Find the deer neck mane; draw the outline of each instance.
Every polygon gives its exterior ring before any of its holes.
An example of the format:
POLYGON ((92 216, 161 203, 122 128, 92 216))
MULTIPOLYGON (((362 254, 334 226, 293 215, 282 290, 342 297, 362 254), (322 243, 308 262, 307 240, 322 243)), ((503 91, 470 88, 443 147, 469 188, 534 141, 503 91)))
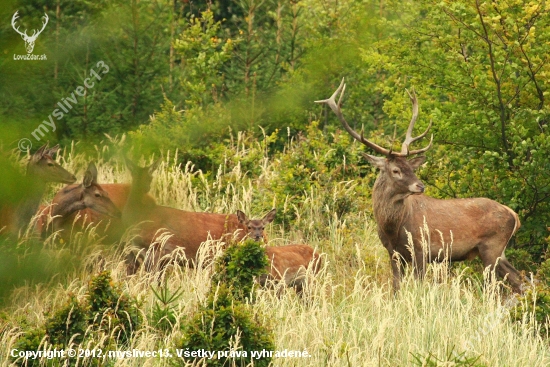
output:
POLYGON ((411 195, 409 193, 405 194, 396 192, 386 176, 382 175, 379 175, 375 183, 372 194, 373 208, 374 215, 379 229, 391 237, 397 236, 405 218, 409 210, 409 207, 406 199, 411 195))

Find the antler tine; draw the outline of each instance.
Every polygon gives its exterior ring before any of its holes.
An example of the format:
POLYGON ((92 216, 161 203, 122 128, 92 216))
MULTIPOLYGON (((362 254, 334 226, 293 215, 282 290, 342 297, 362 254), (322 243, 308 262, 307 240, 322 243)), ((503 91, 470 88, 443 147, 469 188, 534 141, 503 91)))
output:
POLYGON ((432 133, 431 138, 429 144, 424 148, 416 150, 411 151, 410 150, 409 155, 414 155, 418 154, 423 153, 430 149, 432 145, 433 139, 433 135, 432 133))
POLYGON ((26 29, 24 33, 23 34, 20 30, 19 32, 19 26, 16 27, 15 22, 16 24, 17 19, 19 18, 18 11, 16 11, 12 18, 12 27, 16 32, 22 36, 27 36, 26 31, 26 29))
POLYGON ((342 78, 340 85, 330 98, 323 100, 314 101, 317 103, 322 103, 326 104, 331 108, 338 118, 342 124, 344 128, 352 137, 370 148, 376 152, 383 155, 388 156, 390 155, 390 151, 364 138, 362 131, 361 135, 351 128, 343 116, 340 106, 344 94, 345 88, 344 78, 342 78), (341 91, 341 94, 337 104, 335 101, 335 98, 341 91))
POLYGON ((48 15, 45 13, 43 17, 44 18, 43 25, 42 29, 38 32, 38 34, 42 33, 42 32, 45 28, 48 23, 49 19, 48 15))
MULTIPOLYGON (((416 137, 412 137, 412 132, 417 119, 419 111, 418 102, 414 88, 413 88, 411 93, 407 90, 410 99, 412 104, 412 117, 407 130, 405 141, 403 142, 401 152, 398 156, 409 156, 409 155, 421 153, 427 151, 431 147, 432 141, 430 143, 427 147, 419 150, 409 151, 409 146, 414 142, 424 137, 428 132, 432 125, 432 120, 427 129, 423 133, 416 137)), ((432 139, 433 141, 433 134, 432 139)))

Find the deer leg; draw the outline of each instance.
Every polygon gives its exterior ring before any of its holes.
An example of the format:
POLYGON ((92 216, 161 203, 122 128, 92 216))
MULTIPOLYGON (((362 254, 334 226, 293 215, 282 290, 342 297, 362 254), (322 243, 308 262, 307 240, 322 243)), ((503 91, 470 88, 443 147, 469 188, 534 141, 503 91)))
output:
POLYGON ((485 267, 490 267, 491 270, 495 270, 496 274, 500 277, 503 278, 507 277, 508 282, 511 284, 512 288, 515 293, 522 293, 522 277, 520 273, 508 262, 504 255, 504 250, 500 256, 491 254, 488 248, 480 248, 479 252, 483 263, 485 267))
POLYGON ((523 293, 522 288, 523 281, 522 280, 522 275, 503 257, 501 257, 498 262, 497 269, 497 274, 503 278, 507 275, 508 276, 508 280, 511 285, 514 292, 521 294, 523 293))

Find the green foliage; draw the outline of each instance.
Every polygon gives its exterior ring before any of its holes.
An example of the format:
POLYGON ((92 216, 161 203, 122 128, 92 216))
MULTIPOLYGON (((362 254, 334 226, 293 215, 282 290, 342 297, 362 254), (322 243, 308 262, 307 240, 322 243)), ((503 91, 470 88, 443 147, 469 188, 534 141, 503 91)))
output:
MULTIPOLYGON (((76 349, 76 345, 84 347, 89 341, 100 347, 105 347, 113 343, 127 343, 132 336, 133 331, 141 326, 142 320, 138 307, 134 305, 135 301, 120 291, 120 286, 114 284, 109 273, 105 271, 92 278, 88 287, 88 293, 84 301, 79 301, 74 294, 70 294, 66 304, 49 316, 42 327, 28 328, 23 321, 23 332, 14 345, 22 351, 30 351, 41 350, 44 341, 54 348, 61 349, 71 348, 76 349)), ((70 358, 65 362, 72 366, 78 364, 78 359, 70 358)), ((11 360, 18 365, 27 366, 26 362, 15 359, 11 360)), ((42 361, 38 360, 29 361, 30 365, 41 365, 42 361)), ((59 359, 47 360, 55 366, 59 359)))
MULTIPOLYGON (((40 350, 40 346, 41 346, 45 336, 45 331, 41 328, 32 328, 20 336, 14 344, 13 348, 22 351, 33 351, 40 350)), ((17 358, 11 357, 11 362, 18 366, 33 367, 37 367, 41 365, 41 361, 37 359, 33 360, 31 359, 26 361, 20 360, 17 358)))
POLYGON ((529 323, 535 321, 540 327, 539 331, 542 337, 547 337, 550 333, 550 288, 548 283, 542 283, 528 289, 525 292, 519 299, 520 302, 511 312, 512 319, 516 321, 521 321, 526 318, 529 323))
POLYGON ((410 362, 414 365, 425 367, 456 366, 457 367, 486 367, 486 364, 479 362, 481 356, 473 357, 467 357, 465 352, 458 354, 452 347, 445 357, 441 359, 436 356, 430 352, 425 356, 423 356, 419 353, 411 353, 413 358, 414 359, 410 362))
POLYGON ((81 303, 77 299, 75 295, 70 295, 66 305, 64 306, 47 319, 45 326, 45 331, 49 338, 49 342, 59 348, 66 348, 73 344, 79 344, 84 340, 84 336, 89 323, 89 310, 81 303))
POLYGON ((120 287, 114 284, 108 271, 104 271, 91 279, 89 284, 88 297, 91 319, 92 324, 99 329, 111 334, 113 330, 117 329, 116 338, 122 341, 127 341, 135 330, 140 326, 142 319, 139 309, 133 300, 125 294, 121 292, 120 287))
POLYGON ((268 273, 266 269, 269 264, 265 249, 260 243, 250 239, 248 239, 241 243, 236 243, 228 247, 223 256, 218 259, 216 264, 215 273, 212 280, 214 286, 219 283, 226 284, 228 288, 232 293, 234 299, 242 301, 251 296, 254 288, 254 279, 259 277, 263 274, 268 273))
POLYGON ((205 10, 200 17, 190 16, 188 26, 175 41, 174 48, 180 55, 183 68, 181 78, 182 91, 184 96, 187 109, 201 109, 212 103, 218 102, 224 94, 226 88, 224 84, 225 80, 223 70, 224 65, 230 58, 234 45, 239 41, 228 38, 220 37, 221 22, 215 22, 211 10, 205 10))
MULTIPOLYGON (((253 361, 255 366, 270 366, 271 357, 252 358, 252 351, 274 350, 274 342, 272 331, 262 324, 260 315, 253 309, 251 304, 242 302, 248 299, 254 299, 253 295, 254 279, 265 273, 269 263, 263 246, 259 243, 249 239, 241 243, 236 243, 227 248, 223 256, 217 260, 211 288, 206 302, 183 327, 184 335, 183 339, 178 343, 177 348, 191 352, 197 350, 236 352, 236 354, 203 360, 206 366, 245 365, 253 361)), ((196 361, 196 358, 183 356, 185 361, 196 361)))
MULTIPOLYGON (((184 328, 184 337, 178 344, 177 348, 189 351, 193 351, 203 349, 209 351, 231 351, 245 353, 238 356, 217 358, 204 360, 205 366, 246 365, 253 361, 255 366, 270 366, 271 356, 259 359, 252 359, 251 351, 275 350, 272 332, 261 324, 259 316, 254 311, 251 306, 235 300, 230 289, 227 285, 223 284, 211 290, 205 306, 201 306, 198 311, 190 320, 184 328)), ((189 357, 183 359, 189 362, 197 359, 189 357)))
POLYGON ((153 326, 164 333, 167 333, 172 330, 177 320, 177 317, 175 311, 175 306, 184 291, 179 287, 173 294, 168 288, 166 279, 164 285, 156 290, 152 289, 154 295, 156 299, 153 308, 151 316, 151 322, 153 326))

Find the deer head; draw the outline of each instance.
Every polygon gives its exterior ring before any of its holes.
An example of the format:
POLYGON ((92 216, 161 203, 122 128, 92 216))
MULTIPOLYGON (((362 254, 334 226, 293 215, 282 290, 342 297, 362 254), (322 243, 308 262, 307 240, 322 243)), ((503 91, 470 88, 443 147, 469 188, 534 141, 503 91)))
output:
POLYGON ((27 30, 23 32, 19 31, 19 27, 16 27, 15 23, 19 16, 17 10, 12 19, 11 23, 13 28, 17 33, 21 35, 25 43, 25 47, 28 54, 32 53, 34 48, 35 42, 37 38, 45 28, 47 24, 49 19, 47 14, 44 15, 43 20, 43 24, 42 28, 38 31, 34 28, 33 33, 30 37, 26 34, 27 30))
POLYGON ((101 186, 97 184, 97 169, 94 163, 91 161, 84 175, 81 190, 81 195, 82 209, 89 208, 99 213, 113 217, 121 218, 121 212, 110 199, 108 194, 101 186))
POLYGON ((48 143, 37 150, 31 157, 27 166, 27 176, 35 178, 43 182, 56 182, 70 184, 76 182, 76 177, 67 171, 53 159, 54 154, 58 152, 60 148, 58 144, 52 148, 48 148, 48 143))
POLYGON ((393 194, 403 196, 423 193, 425 188, 423 184, 414 173, 414 170, 420 166, 425 161, 425 157, 421 156, 408 160, 407 157, 423 153, 431 148, 433 140, 433 133, 430 142, 425 148, 414 150, 410 150, 410 145, 414 142, 424 137, 428 132, 432 125, 431 120, 427 129, 421 134, 416 137, 412 137, 412 132, 418 116, 418 101, 413 89, 411 94, 407 91, 412 104, 412 117, 407 130, 405 139, 400 152, 395 152, 390 149, 383 148, 375 143, 365 139, 362 130, 360 134, 351 128, 343 116, 341 109, 341 103, 345 90, 344 78, 341 84, 329 99, 322 100, 314 102, 327 104, 331 108, 338 118, 347 132, 355 139, 383 156, 381 157, 364 154, 365 158, 376 167, 380 169, 380 179, 388 182, 387 187, 391 188, 393 194), (338 103, 336 103, 335 98, 340 93, 338 103))
POLYGON ((264 230, 266 225, 272 222, 275 218, 276 213, 276 209, 273 209, 265 215, 262 219, 248 219, 246 215, 241 211, 237 209, 237 217, 240 223, 247 227, 248 231, 248 236, 256 241, 259 241, 265 238, 264 230))
POLYGON ((141 167, 136 164, 124 155, 123 155, 126 165, 131 174, 132 178, 132 188, 135 192, 137 194, 145 195, 150 191, 153 178, 153 174, 159 166, 161 162, 161 159, 159 159, 149 166, 141 167))

